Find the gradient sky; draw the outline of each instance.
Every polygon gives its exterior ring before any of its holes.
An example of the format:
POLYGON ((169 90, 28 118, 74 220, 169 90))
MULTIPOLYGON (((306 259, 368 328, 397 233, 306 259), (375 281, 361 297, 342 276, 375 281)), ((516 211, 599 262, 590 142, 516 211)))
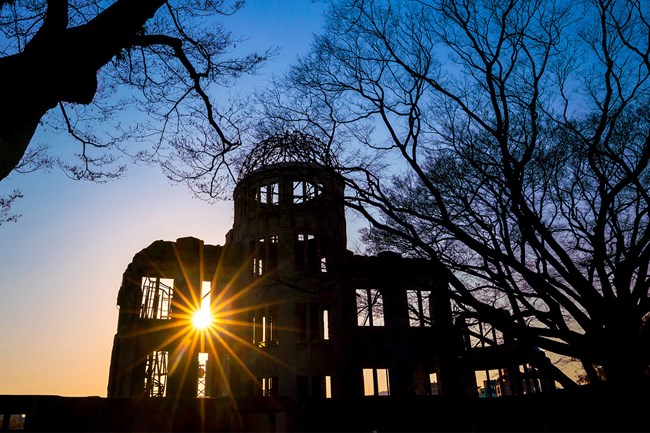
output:
MULTIPOLYGON (((14 211, 22 215, 18 222, 0 225, 0 328, 2 339, 0 354, 0 394, 43 394, 69 396, 106 396, 112 340, 117 326, 118 311, 116 301, 123 273, 135 254, 158 239, 173 241, 180 237, 192 236, 202 239, 208 244, 223 245, 226 233, 232 225, 232 201, 226 201, 211 205, 193 197, 186 187, 169 183, 158 168, 130 166, 123 179, 103 184, 72 181, 59 172, 13 175, 0 182, 0 195, 19 187, 26 196, 14 206, 14 211)), ((308 0, 247 0, 246 7, 223 22, 237 35, 250 37, 242 49, 262 50, 274 45, 282 48, 278 59, 264 68, 254 79, 244 78, 244 85, 263 85, 273 73, 282 73, 298 56, 307 52, 313 34, 320 31, 325 4, 308 0)))

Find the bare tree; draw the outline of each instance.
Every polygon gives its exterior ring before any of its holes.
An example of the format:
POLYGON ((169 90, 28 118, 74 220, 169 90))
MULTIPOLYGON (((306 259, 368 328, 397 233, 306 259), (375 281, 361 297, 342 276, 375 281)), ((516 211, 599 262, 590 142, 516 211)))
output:
POLYGON ((233 118, 237 105, 215 103, 215 87, 227 86, 243 74, 254 72, 259 65, 274 54, 274 49, 234 58, 230 52, 238 40, 221 25, 221 19, 242 8, 243 0, 176 1, 172 0, 131 1, 127 0, 0 0, 0 82, 2 98, 0 109, 0 181, 14 171, 22 171, 44 166, 60 165, 71 178, 99 181, 118 176, 125 168, 118 159, 123 153, 136 158, 164 160, 178 148, 191 146, 192 152, 209 154, 211 170, 226 164, 226 153, 239 145, 238 128, 233 118), (67 133, 80 144, 76 162, 45 155, 42 148, 30 143, 38 126, 42 123, 67 133))
POLYGON ((581 360, 590 379, 598 382, 600 366, 608 383, 639 384, 650 362, 650 347, 646 323, 650 309, 648 268, 650 256, 649 209, 650 103, 650 26, 647 3, 633 0, 603 0, 567 1, 419 0, 407 1, 353 0, 333 2, 324 32, 316 40, 311 52, 292 69, 281 89, 270 90, 262 97, 266 128, 300 128, 350 152, 339 156, 351 193, 347 203, 370 219, 374 228, 364 233, 372 251, 390 249, 427 257, 447 266, 453 299, 467 311, 514 339, 529 345, 581 360))

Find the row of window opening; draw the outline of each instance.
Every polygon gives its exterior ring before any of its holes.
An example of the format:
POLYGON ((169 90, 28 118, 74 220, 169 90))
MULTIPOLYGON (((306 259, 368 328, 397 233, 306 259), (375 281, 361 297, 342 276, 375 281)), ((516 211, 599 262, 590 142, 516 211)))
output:
MULTIPOLYGON (((385 325, 384 305, 383 296, 380 290, 372 288, 356 289, 357 325, 363 327, 381 327, 385 325)), ((432 292, 427 290, 406 290, 409 325, 411 327, 431 327, 433 319, 431 299, 432 292)))
MULTIPOLYGON (((168 320, 172 318, 172 301, 174 294, 174 280, 169 278, 163 278, 146 276, 142 277, 141 288, 141 293, 140 318, 168 320)), ((201 285, 201 295, 198 301, 201 312, 209 315, 210 305, 211 281, 203 281, 201 285)))
MULTIPOLYGON (((293 204, 300 204, 314 199, 323 193, 323 185, 319 183, 315 184, 311 182, 301 180, 292 182, 292 200, 293 204)), ((279 183, 275 182, 257 186, 254 190, 255 201, 260 204, 280 205, 280 187, 279 183)))
MULTIPOLYGON (((323 273, 327 272, 327 258, 321 255, 319 246, 316 237, 312 234, 301 233, 296 236, 294 244, 294 262, 295 270, 299 272, 319 272, 323 273)), ((277 235, 270 235, 268 238, 262 237, 251 242, 250 249, 253 253, 252 268, 253 277, 257 277, 261 276, 265 273, 275 271, 278 265, 278 251, 279 239, 277 235)))
MULTIPOLYGON (((152 319, 170 319, 173 293, 173 279, 142 277, 142 300, 140 317, 152 319)), ((383 296, 380 290, 372 288, 356 289, 357 326, 381 327, 385 325, 383 296)), ((318 304, 314 304, 298 303, 296 309, 296 319, 299 339, 308 339, 307 335, 326 335, 329 340, 328 309, 323 310, 319 319, 318 304), (307 331, 309 322, 310 324, 311 334, 307 331), (317 325, 322 320, 322 326, 317 325)), ((410 327, 430 327, 432 323, 431 300, 431 291, 421 290, 406 290, 409 323, 410 327)), ((254 338, 255 345, 260 341, 267 341, 266 334, 267 328, 271 333, 273 313, 268 316, 260 316, 254 324, 253 329, 258 335, 262 335, 261 339, 254 338)), ((210 282, 206 281, 202 285, 202 307, 209 306, 210 282)), ((263 259, 254 258, 254 273, 258 276, 264 272, 264 264, 263 259)), ((321 272, 327 271, 325 258, 321 258, 321 272)), ((271 245, 277 244, 277 236, 271 236, 271 245)))
MULTIPOLYGON (((329 321, 330 307, 317 303, 296 303, 295 318, 296 341, 300 343, 326 341, 330 341, 330 326, 329 321)), ((277 346, 281 344, 274 333, 274 318, 278 318, 278 310, 277 305, 271 305, 263 309, 256 310, 251 320, 252 324, 252 344, 261 347, 270 347, 277 346)))
MULTIPOLYGON (((167 351, 154 351, 147 355, 145 379, 145 395, 149 397, 163 397, 167 395, 168 355, 167 351)), ((297 380, 297 398, 332 398, 331 376, 310 376, 298 375, 297 380)), ((362 371, 364 396, 383 396, 390 395, 390 379, 389 370, 385 368, 364 368, 362 371)), ((259 377, 253 384, 253 395, 264 396, 278 396, 279 388, 279 379, 276 375, 267 377, 259 377)), ((199 353, 196 390, 196 397, 207 397, 209 393, 206 385, 208 372, 207 366, 209 357, 207 353, 199 353)), ((432 394, 437 394, 437 373, 431 373, 429 377, 432 394)))

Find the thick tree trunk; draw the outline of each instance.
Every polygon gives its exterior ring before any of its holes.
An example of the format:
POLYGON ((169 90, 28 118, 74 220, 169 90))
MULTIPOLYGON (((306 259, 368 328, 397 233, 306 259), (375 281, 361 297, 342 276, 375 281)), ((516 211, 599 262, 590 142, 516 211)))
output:
POLYGON ((605 382, 607 385, 617 389, 646 389, 650 382, 646 370, 648 365, 646 357, 640 355, 640 350, 635 347, 631 347, 626 350, 621 350, 622 348, 618 344, 618 351, 614 353, 604 362, 603 367, 606 377, 605 382))
MULTIPOLYGON (((5 110, 0 110, 0 116, 3 119, 0 123, 0 181, 8 176, 11 172, 20 162, 35 132, 41 118, 46 112, 44 110, 40 116, 31 116, 23 111, 17 109, 15 112, 23 115, 18 119, 12 118, 5 113, 5 110)), ((11 101, 4 99, 2 104, 11 104, 11 101)))
POLYGON ((42 117, 60 102, 74 102, 86 104, 91 102, 97 87, 96 75, 97 71, 85 66, 83 57, 75 58, 71 56, 58 56, 54 53, 43 52, 39 49, 0 59, 0 81, 3 87, 3 96, 0 108, 0 180, 6 177, 20 161, 25 152, 42 117))
POLYGON ((622 309, 619 313, 612 311, 600 341, 596 341, 596 344, 600 344, 599 351, 602 355, 602 366, 605 373, 605 381, 607 386, 622 390, 629 389, 638 389, 649 384, 647 370, 650 360, 648 342, 643 335, 641 327, 642 323, 637 311, 622 309))
POLYGON ((23 52, 0 59, 0 81, 2 100, 0 107, 0 180, 4 179, 16 166, 24 154, 42 117, 60 102, 69 102, 87 104, 91 102, 97 89, 96 73, 123 49, 131 47, 135 36, 163 4, 164 0, 131 1, 119 0, 85 25, 74 28, 67 28, 67 8, 60 8, 48 15, 46 22, 26 47, 23 52))
MULTIPOLYGON (((60 74, 51 69, 60 65, 54 65, 38 53, 32 54, 22 53, 17 55, 0 59, 0 81, 3 87, 3 96, 0 108, 0 180, 5 178, 19 163, 27 148, 37 128, 42 117, 60 101, 65 100, 61 88, 66 87, 60 74)), ((91 97, 83 100, 90 102, 96 87, 78 80, 78 84, 73 84, 77 89, 77 93, 81 93, 82 86, 86 88, 85 93, 91 97)), ((74 77, 69 73, 69 81, 73 83, 74 77)), ((80 103, 82 98, 77 98, 80 103)))

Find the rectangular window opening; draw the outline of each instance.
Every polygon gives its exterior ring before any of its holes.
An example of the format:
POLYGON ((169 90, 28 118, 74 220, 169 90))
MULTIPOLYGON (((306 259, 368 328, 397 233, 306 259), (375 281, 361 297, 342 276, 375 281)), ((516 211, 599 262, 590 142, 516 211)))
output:
POLYGON ((208 370, 208 353, 202 352, 198 354, 198 361, 197 384, 197 397, 201 398, 208 397, 207 382, 208 378, 207 374, 208 370))
POLYGON ((261 275, 264 271, 264 260, 266 253, 265 242, 264 238, 260 238, 255 240, 251 240, 249 244, 249 252, 252 262, 252 276, 257 277, 261 275))
POLYGON ((475 371, 475 376, 477 385, 478 398, 496 398, 498 395, 497 391, 498 385, 498 370, 481 370, 479 371, 475 371))
POLYGON ((325 398, 332 398, 331 387, 331 376, 327 375, 325 377, 325 398))
POLYGON ((263 396, 278 396, 278 376, 274 377, 267 377, 261 379, 262 393, 263 396))
POLYGON ((303 203, 307 201, 312 200, 318 196, 322 188, 322 184, 314 184, 310 182, 306 181, 293 181, 293 203, 298 204, 303 203))
POLYGON ((309 271, 315 273, 321 271, 321 264, 318 249, 317 241, 314 235, 307 235, 307 246, 306 255, 307 267, 309 271))
POLYGON ((388 369, 384 369, 364 368, 363 371, 364 393, 365 396, 386 396, 390 395, 389 376, 388 369))
POLYGON ((316 375, 312 376, 307 376, 299 375, 296 382, 297 386, 297 395, 299 399, 303 399, 310 398, 315 399, 330 398, 332 397, 331 390, 331 376, 320 376, 316 375))
POLYGON ((25 424, 26 414, 10 414, 9 419, 8 430, 13 431, 20 431, 24 430, 25 424))
POLYGON ((274 323, 273 325, 274 318, 277 314, 277 305, 271 305, 271 306, 257 310, 252 320, 253 324, 253 344, 256 344, 259 348, 272 346, 273 345, 277 346, 277 341, 274 340, 274 323))
POLYGON ((305 200, 310 200, 316 197, 316 186, 308 182, 305 182, 304 188, 304 192, 305 200))
POLYGON ((377 369, 377 384, 376 388, 377 394, 375 395, 385 396, 390 395, 389 378, 388 369, 377 369))
POLYGON ((305 246, 305 234, 298 234, 294 247, 295 261, 295 267, 296 271, 304 271, 306 266, 305 251, 306 247, 305 246))
POLYGON ((278 262, 278 235, 270 235, 269 238, 269 242, 268 249, 269 247, 268 267, 270 271, 276 270, 278 262))
POLYGON ((363 369, 364 396, 373 396, 375 393, 374 389, 374 385, 373 370, 371 369, 363 369))
POLYGON ((255 315, 252 320, 253 324, 253 343, 259 347, 265 347, 266 345, 268 329, 267 320, 268 320, 266 316, 264 316, 262 311, 259 310, 255 312, 255 315))
POLYGON ((274 205, 278 205, 279 203, 279 184, 277 183, 273 183, 269 185, 270 203, 274 205))
POLYGON ((330 339, 329 318, 329 306, 324 306, 319 303, 296 303, 295 326, 297 342, 306 343, 310 341, 314 343, 330 339))
POLYGON ((277 322, 278 310, 277 305, 272 305, 267 308, 268 319, 268 323, 267 340, 277 346, 277 342, 274 336, 274 318, 277 322))
POLYGON ((145 276, 142 279, 142 300, 140 314, 140 318, 153 319, 171 319, 172 313, 171 308, 172 304, 173 288, 174 280, 163 278, 145 276))
POLYGON ((267 340, 267 317, 262 317, 262 327, 261 332, 262 330, 261 337, 261 343, 263 343, 262 346, 264 346, 267 340))
POLYGON ((430 394, 433 395, 439 395, 439 388, 438 384, 437 373, 430 373, 429 376, 430 390, 430 394))
POLYGON ((502 333, 488 323, 485 323, 478 320, 468 321, 470 319, 466 320, 466 324, 468 335, 468 343, 469 347, 487 347, 503 345, 505 341, 502 333))
MULTIPOLYGON (((532 394, 541 392, 541 385, 539 380, 534 373, 535 369, 531 365, 526 363, 519 366, 520 373, 522 378, 522 389, 524 394, 532 394)), ((500 385, 505 381, 501 374, 499 383, 500 385)), ((499 396, 506 394, 500 392, 499 396)))
POLYGON ((384 322, 383 299, 380 291, 376 289, 356 289, 357 309, 357 322, 358 326, 384 326, 384 322))
POLYGON ((253 265, 254 269, 253 270, 254 277, 258 277, 262 275, 264 271, 264 263, 263 259, 259 258, 254 258, 253 265))
POLYGON ((432 324, 430 305, 431 291, 417 290, 407 290, 407 296, 409 320, 409 325, 412 327, 430 327, 432 324))
POLYGON ((168 351, 154 351, 148 354, 147 354, 145 366, 145 395, 149 397, 165 397, 167 389, 168 367, 168 351))
POLYGON ((323 340, 329 340, 330 337, 329 332, 329 313, 328 309, 323 309, 322 316, 323 336, 323 340))
POLYGON ((257 322, 257 318, 258 317, 254 316, 252 318, 252 344, 256 344, 257 342, 257 337, 259 333, 257 329, 258 325, 257 322))
POLYGON ((211 281, 202 281, 201 291, 201 295, 200 308, 201 313, 209 317, 211 316, 211 281))
POLYGON ((294 181, 293 184, 293 202, 294 204, 298 204, 303 203, 305 198, 304 195, 304 182, 300 181, 294 181))
POLYGON ((264 204, 268 203, 268 190, 266 185, 263 185, 259 187, 259 203, 264 204))

